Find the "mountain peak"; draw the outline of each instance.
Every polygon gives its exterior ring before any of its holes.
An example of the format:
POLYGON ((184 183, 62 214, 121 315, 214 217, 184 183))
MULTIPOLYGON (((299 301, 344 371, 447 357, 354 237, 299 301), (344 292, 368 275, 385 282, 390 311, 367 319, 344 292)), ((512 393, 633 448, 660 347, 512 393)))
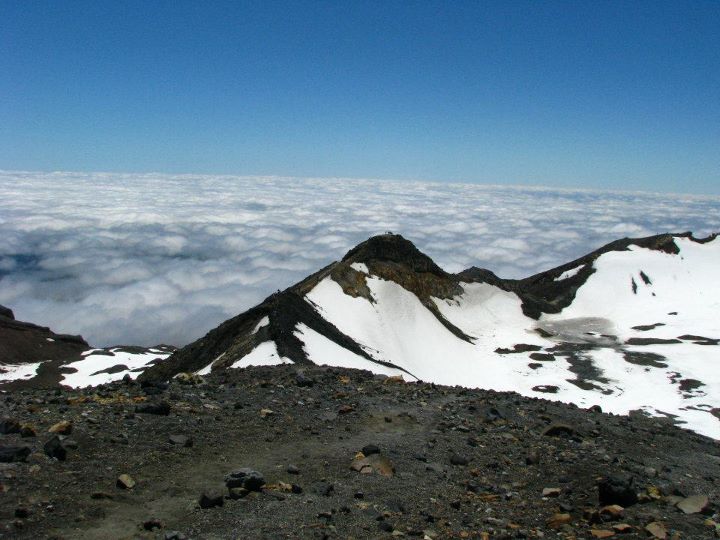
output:
POLYGON ((406 265, 416 272, 427 272, 439 275, 445 275, 444 271, 429 257, 423 253, 410 241, 401 235, 388 232, 384 234, 371 237, 353 248, 343 257, 342 261, 350 263, 388 262, 406 265))

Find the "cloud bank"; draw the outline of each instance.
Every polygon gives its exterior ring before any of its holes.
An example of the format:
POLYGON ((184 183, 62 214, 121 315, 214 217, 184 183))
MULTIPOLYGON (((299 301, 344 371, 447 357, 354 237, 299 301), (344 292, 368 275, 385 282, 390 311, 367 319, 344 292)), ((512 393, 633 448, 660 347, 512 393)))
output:
POLYGON ((187 344, 228 318, 255 305, 275 290, 284 288, 336 259, 367 237, 387 231, 403 234, 448 271, 455 272, 473 265, 488 268, 503 277, 524 277, 574 259, 619 237, 691 230, 701 236, 720 229, 720 197, 365 180, 144 174, 0 172, 0 304, 13 308, 18 318, 49 326, 59 332, 79 333, 96 346, 123 344, 187 344))

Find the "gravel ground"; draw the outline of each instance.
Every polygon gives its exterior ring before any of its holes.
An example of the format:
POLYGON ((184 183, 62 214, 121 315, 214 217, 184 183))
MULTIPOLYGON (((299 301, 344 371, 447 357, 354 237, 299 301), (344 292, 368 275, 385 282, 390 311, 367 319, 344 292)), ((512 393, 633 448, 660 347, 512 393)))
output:
POLYGON ((83 391, 33 390, 6 392, 0 399, 0 451, 0 538, 143 538, 160 539, 281 538, 578 538, 712 538, 718 534, 720 491, 720 444, 672 425, 669 420, 614 416, 515 394, 405 383, 359 371, 314 367, 285 366, 227 371, 205 377, 189 376, 165 384, 122 382, 83 391))

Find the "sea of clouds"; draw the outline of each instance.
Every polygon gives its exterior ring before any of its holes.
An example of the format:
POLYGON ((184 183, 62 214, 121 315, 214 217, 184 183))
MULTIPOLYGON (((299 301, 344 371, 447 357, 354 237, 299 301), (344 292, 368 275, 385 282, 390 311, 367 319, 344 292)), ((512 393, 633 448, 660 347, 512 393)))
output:
POLYGON ((136 344, 187 344, 228 318, 250 308, 278 289, 283 289, 334 260, 371 235, 390 231, 404 235, 448 271, 455 272, 473 265, 488 268, 503 277, 524 277, 569 261, 618 238, 691 230, 701 236, 720 230, 720 197, 369 180, 144 174, 0 172, 0 303, 15 310, 16 318, 46 325, 58 332, 80 333, 93 345, 136 344))

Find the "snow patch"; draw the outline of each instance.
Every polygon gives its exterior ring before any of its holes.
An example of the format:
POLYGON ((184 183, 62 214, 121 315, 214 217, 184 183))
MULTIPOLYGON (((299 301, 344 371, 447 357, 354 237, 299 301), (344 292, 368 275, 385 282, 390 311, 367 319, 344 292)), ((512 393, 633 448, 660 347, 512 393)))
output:
POLYGON ((355 270, 362 273, 366 274, 370 273, 368 268, 365 263, 353 263, 349 266, 355 270))
POLYGON ((556 277, 554 281, 560 281, 571 278, 572 277, 578 274, 584 267, 584 265, 581 265, 566 271, 561 274, 560 276, 556 277))
POLYGON ((0 364, 0 384, 11 381, 29 379, 35 376, 39 367, 44 362, 36 362, 38 363, 18 364, 0 364))
POLYGON ((222 358, 226 353, 225 351, 218 356, 211 362, 206 366, 196 372, 197 375, 206 375, 210 373, 215 362, 216 362, 222 358))
POLYGON ((108 349, 114 354, 110 356, 101 353, 102 349, 94 349, 82 353, 83 359, 67 364, 63 367, 76 369, 76 372, 65 374, 59 384, 76 388, 80 388, 88 386, 95 386, 119 380, 128 374, 133 380, 139 376, 141 368, 145 368, 155 359, 165 359, 170 356, 171 352, 151 349, 141 353, 134 353, 123 351, 119 349, 108 349), (128 369, 113 373, 96 373, 119 365, 125 365, 128 369))
POLYGON ((257 323, 252 332, 253 334, 256 333, 262 328, 268 325, 269 325, 269 316, 265 316, 257 323))
POLYGON ((248 354, 235 362, 229 367, 234 368, 243 368, 251 366, 268 366, 293 363, 290 359, 280 356, 277 350, 276 344, 272 341, 267 341, 260 344, 256 347, 248 354))

